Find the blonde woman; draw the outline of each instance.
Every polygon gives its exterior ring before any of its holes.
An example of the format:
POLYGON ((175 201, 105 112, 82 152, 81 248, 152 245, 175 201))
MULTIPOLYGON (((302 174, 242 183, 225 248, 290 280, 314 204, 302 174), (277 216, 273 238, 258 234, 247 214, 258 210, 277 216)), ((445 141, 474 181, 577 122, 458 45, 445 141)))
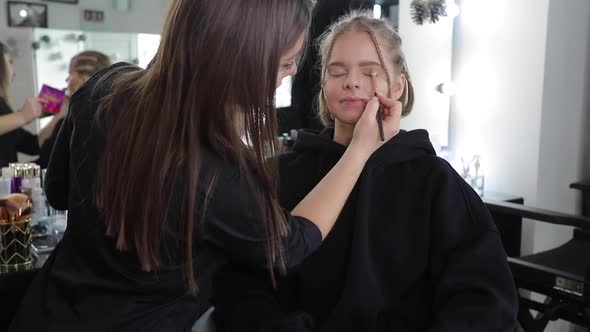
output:
POLYGON ((39 153, 39 158, 35 161, 43 168, 47 168, 50 156, 60 128, 63 122, 63 119, 67 114, 69 106, 69 97, 83 84, 87 81, 97 72, 107 67, 111 64, 110 58, 106 55, 97 51, 88 50, 78 53, 70 60, 68 76, 66 80, 67 84, 66 97, 59 113, 52 120, 49 125, 54 125, 51 135, 41 146, 39 153))
MULTIPOLYGON (((517 300, 515 287, 498 232, 485 206, 479 197, 443 159, 437 157, 425 130, 403 131, 383 146, 369 159, 334 228, 319 250, 307 259, 299 269, 281 281, 278 291, 274 291, 264 275, 237 265, 224 271, 215 286, 215 313, 220 331, 446 331, 453 332, 498 331, 513 332, 516 327, 517 300)), ((320 133, 301 131, 293 151, 280 157, 280 202, 287 207, 292 206, 311 189, 340 157, 350 143, 355 126, 364 113, 363 105, 376 92, 384 97, 385 106, 396 103, 401 104, 403 116, 411 113, 414 99, 413 88, 400 37, 385 20, 372 18, 372 13, 354 12, 335 23, 320 39, 320 52, 322 59, 322 88, 319 106, 321 119, 328 128, 320 133)))

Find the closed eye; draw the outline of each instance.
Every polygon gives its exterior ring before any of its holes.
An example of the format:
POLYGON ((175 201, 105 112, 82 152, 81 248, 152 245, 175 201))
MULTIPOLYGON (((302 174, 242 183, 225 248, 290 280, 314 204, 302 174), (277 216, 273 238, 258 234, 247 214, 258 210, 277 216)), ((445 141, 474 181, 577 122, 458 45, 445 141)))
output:
POLYGON ((327 74, 331 77, 336 77, 336 78, 345 76, 347 74, 345 73, 329 73, 327 74))
POLYGON ((296 65, 296 61, 294 60, 291 61, 282 65, 282 69, 287 70, 291 69, 296 65))

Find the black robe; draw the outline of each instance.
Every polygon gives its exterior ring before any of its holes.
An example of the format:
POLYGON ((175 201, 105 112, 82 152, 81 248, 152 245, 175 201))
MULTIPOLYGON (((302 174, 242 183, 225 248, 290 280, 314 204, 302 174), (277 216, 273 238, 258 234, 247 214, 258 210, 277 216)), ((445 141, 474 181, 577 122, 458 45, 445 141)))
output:
MULTIPOLYGON (((186 194, 184 176, 173 179, 173 189, 168 193, 173 208, 162 231, 162 264, 156 271, 146 272, 141 269, 138 256, 134 250, 121 251, 116 249, 114 237, 105 235, 106 228, 96 203, 95 184, 102 179, 96 177, 97 164, 104 148, 104 132, 95 119, 98 102, 111 91, 111 85, 122 73, 139 69, 117 64, 99 72, 76 91, 71 100, 70 111, 61 126, 50 160, 45 181, 45 190, 48 202, 56 209, 68 210, 68 226, 62 239, 32 283, 12 324, 10 331, 187 331, 206 308, 205 304, 216 272, 230 260, 262 268, 266 267, 265 242, 254 192, 244 185, 238 167, 217 156, 203 145, 201 159, 201 173, 211 173, 213 169, 219 169, 217 179, 208 197, 207 209, 201 224, 201 211, 195 211, 195 222, 193 264, 200 292, 198 297, 188 290, 185 275, 183 213, 186 194), (109 79, 100 79, 111 70, 115 72, 109 79)), ((321 240, 320 230, 308 220, 285 213, 290 231, 285 240, 285 257, 289 267, 299 264, 306 256, 319 247, 321 240)), ((199 187, 197 200, 204 202, 206 189, 199 187)), ((114 108, 108 112, 124 112, 124 109, 114 108)), ((137 200, 144 198, 138 193, 137 200)))
MULTIPOLYGON (((39 151, 38 137, 23 128, 18 128, 1 135, 0 136, 0 168, 8 166, 9 163, 17 162, 17 153, 19 152, 31 155, 37 155, 39 151)), ((4 98, 0 97, 0 116, 12 114, 12 111, 10 107, 6 102, 4 98)))
MULTIPOLYGON (((517 293, 498 232, 484 203, 447 162, 435 155, 426 131, 417 130, 401 133, 378 150, 367 163, 335 226, 318 251, 307 259, 300 269, 281 281, 277 292, 273 292, 266 273, 235 265, 226 269, 214 285, 215 318, 221 331, 301 331, 306 330, 329 331, 447 331, 451 332, 496 331, 514 331, 516 326, 517 293)), ((339 159, 346 148, 332 140, 333 129, 327 129, 320 134, 301 132, 293 151, 282 156, 280 189, 282 204, 287 208, 292 207, 315 186, 339 159)))

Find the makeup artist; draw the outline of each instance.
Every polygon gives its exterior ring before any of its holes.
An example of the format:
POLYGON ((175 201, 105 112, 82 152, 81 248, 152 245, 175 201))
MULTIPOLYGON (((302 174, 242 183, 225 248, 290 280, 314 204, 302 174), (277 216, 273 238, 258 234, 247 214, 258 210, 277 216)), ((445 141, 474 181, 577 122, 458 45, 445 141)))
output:
MULTIPOLYGON (((45 183, 47 199, 56 209, 68 209, 68 227, 61 241, 33 282, 10 331, 67 330, 102 331, 187 331, 206 308, 212 281, 221 267, 232 261, 268 269, 271 279, 298 265, 317 248, 330 231, 368 158, 382 145, 376 119, 378 108, 377 98, 371 99, 355 127, 351 142, 340 159, 321 181, 289 212, 279 207, 276 183, 276 114, 273 105, 274 94, 283 77, 295 74, 306 38, 313 5, 313 0, 178 0, 173 2, 165 21, 157 54, 146 70, 122 63, 99 72, 72 96, 70 110, 63 123, 50 160, 45 183)), ((385 137, 389 141, 399 130, 400 111, 385 111, 383 122, 385 137)))
POLYGON ((0 54, 2 58, 0 62, 0 167, 6 167, 9 163, 17 161, 17 151, 31 155, 37 155, 39 152, 39 148, 43 143, 51 134, 57 121, 51 123, 42 129, 37 136, 24 129, 23 127, 42 115, 42 100, 32 97, 28 98, 17 112, 13 112, 10 106, 11 98, 11 85, 16 76, 14 69, 11 55, 7 46, 0 41, 0 54))

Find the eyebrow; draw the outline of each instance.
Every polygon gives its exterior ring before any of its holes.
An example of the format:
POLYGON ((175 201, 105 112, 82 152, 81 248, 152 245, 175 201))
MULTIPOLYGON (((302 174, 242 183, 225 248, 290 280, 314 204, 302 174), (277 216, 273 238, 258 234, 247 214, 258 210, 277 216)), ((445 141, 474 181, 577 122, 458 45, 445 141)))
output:
MULTIPOLYGON (((358 65, 362 67, 373 66, 383 67, 381 64, 381 63, 374 61, 362 61, 364 62, 360 62, 358 65)), ((332 62, 327 65, 327 67, 333 67, 331 66, 338 67, 346 67, 346 65, 344 63, 340 62, 332 62)))

